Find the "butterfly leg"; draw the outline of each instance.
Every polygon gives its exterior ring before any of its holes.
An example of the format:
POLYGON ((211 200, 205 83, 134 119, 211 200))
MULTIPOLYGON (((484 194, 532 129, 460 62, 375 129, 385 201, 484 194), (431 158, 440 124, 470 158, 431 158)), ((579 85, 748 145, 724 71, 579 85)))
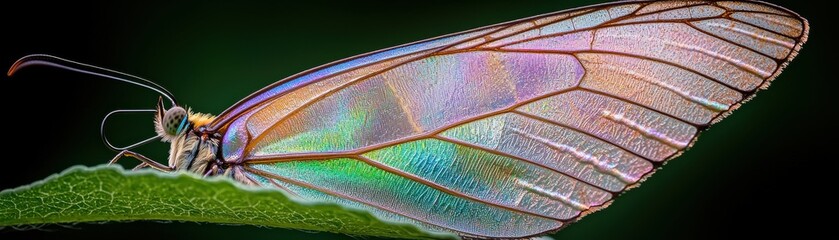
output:
POLYGON ((142 162, 136 166, 132 169, 132 171, 136 171, 144 168, 149 166, 149 165, 143 162, 142 162))
POLYGON ((174 171, 174 168, 167 166, 161 164, 149 158, 137 153, 127 150, 123 150, 112 159, 108 164, 115 164, 120 158, 125 157, 130 157, 141 161, 141 164, 134 168, 135 170, 139 168, 146 167, 142 165, 146 165, 160 171, 170 172, 174 171))
POLYGON ((214 173, 218 172, 218 166, 216 165, 212 165, 211 169, 204 174, 204 177, 207 177, 214 173))

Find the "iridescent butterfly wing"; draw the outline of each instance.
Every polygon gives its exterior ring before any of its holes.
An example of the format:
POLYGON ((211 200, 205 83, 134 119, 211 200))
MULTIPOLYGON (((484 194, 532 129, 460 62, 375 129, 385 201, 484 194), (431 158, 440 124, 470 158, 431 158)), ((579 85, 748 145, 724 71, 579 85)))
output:
POLYGON ((291 77, 259 91, 228 109, 210 127, 223 133, 223 158, 241 163, 234 168, 236 178, 259 185, 279 187, 304 198, 334 201, 370 210, 380 217, 474 237, 506 238, 531 236, 557 230, 586 214, 606 206, 617 195, 651 174, 655 168, 690 147, 699 132, 729 113, 776 77, 807 39, 807 20, 786 9, 762 2, 667 1, 663 2, 624 2, 587 7, 505 23, 392 48, 339 61, 291 77))

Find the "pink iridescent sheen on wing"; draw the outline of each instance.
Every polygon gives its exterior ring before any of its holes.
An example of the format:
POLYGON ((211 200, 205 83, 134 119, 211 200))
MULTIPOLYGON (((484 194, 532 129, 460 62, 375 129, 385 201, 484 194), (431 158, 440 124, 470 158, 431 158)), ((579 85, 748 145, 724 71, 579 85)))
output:
POLYGON ((474 237, 501 238, 527 237, 559 229, 583 215, 605 206, 616 196, 649 175, 655 167, 679 154, 692 144, 701 130, 721 119, 780 73, 806 40, 807 21, 786 9, 760 2, 714 1, 636 1, 600 5, 510 22, 355 57, 306 72, 266 88, 228 109, 210 127, 224 131, 222 154, 227 161, 238 161, 258 184, 281 187, 305 198, 335 201, 370 210, 380 217, 474 237))

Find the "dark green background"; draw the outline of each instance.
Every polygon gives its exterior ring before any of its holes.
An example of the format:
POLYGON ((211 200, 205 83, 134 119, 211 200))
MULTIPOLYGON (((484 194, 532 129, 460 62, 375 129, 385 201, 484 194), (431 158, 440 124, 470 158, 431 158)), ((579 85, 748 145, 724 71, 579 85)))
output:
MULTIPOLYGON (((253 91, 287 76, 331 61, 381 48, 506 21, 603 1, 567 1, 482 1, 464 2, 436 1, 406 1, 386 4, 369 2, 243 3, 205 2, 106 4, 30 2, 24 6, 7 6, 1 13, 3 43, 0 47, 0 66, 9 66, 17 58, 30 53, 47 53, 147 77, 170 89, 181 102, 201 112, 218 113, 253 91)), ((836 181, 835 144, 836 78, 829 74, 830 39, 826 32, 835 30, 834 21, 819 12, 820 5, 807 1, 772 1, 791 9, 811 20, 811 37, 799 56, 771 86, 729 118, 711 128, 690 151, 669 164, 638 188, 618 198, 612 206, 588 217, 553 236, 559 239, 600 238, 645 239, 720 238, 734 233, 761 236, 792 234, 800 237, 827 231, 828 223, 800 216, 805 212, 831 218, 835 210, 832 199, 825 197, 836 181)), ((102 145, 97 135, 100 118, 111 109, 153 107, 157 96, 137 87, 53 69, 31 68, 0 82, 4 106, 3 131, 5 143, 0 188, 4 189, 30 183, 77 164, 92 165, 102 164, 114 155, 102 145)), ((0 230, 0 238, 111 239, 118 237, 167 238, 352 239, 348 236, 246 226, 224 226, 212 224, 137 222, 41 227, 30 231, 0 230)), ((125 143, 153 134, 150 114, 121 118, 110 128, 115 141, 125 143)), ((155 143, 138 150, 165 163, 168 145, 155 143)))

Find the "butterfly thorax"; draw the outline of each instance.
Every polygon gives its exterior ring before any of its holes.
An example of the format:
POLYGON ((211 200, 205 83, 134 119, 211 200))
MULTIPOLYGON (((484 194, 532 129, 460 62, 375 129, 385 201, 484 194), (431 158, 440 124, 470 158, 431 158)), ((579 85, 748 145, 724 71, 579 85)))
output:
POLYGON ((219 145, 219 140, 209 135, 196 131, 186 131, 176 138, 172 139, 169 157, 169 165, 178 170, 184 170, 203 175, 214 175, 223 173, 226 168, 217 156, 219 145))
POLYGON ((204 131, 204 127, 215 119, 215 116, 208 114, 196 113, 179 106, 175 106, 169 109, 164 109, 162 103, 159 101, 157 114, 155 118, 155 128, 157 133, 164 142, 171 142, 168 165, 175 170, 189 171, 198 174, 210 176, 224 173, 228 165, 220 159, 218 153, 220 141, 218 135, 204 131))

